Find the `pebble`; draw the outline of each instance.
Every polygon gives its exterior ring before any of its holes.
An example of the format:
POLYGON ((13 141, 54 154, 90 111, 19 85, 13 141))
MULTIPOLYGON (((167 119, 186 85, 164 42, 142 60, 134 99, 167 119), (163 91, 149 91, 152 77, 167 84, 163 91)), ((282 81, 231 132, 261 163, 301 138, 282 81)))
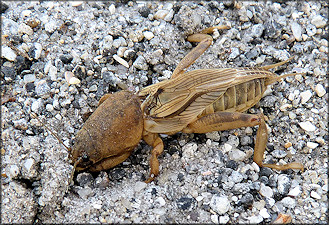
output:
POLYGON ((232 171, 231 176, 229 178, 235 183, 240 183, 243 179, 243 178, 242 174, 236 171, 232 171))
POLYGON ((48 22, 45 24, 45 30, 50 33, 52 33, 57 29, 57 25, 56 21, 52 20, 48 22))
POLYGON ((83 1, 70 1, 70 2, 73 7, 77 7, 81 5, 82 5, 83 1))
POLYGON ((25 75, 24 75, 23 79, 25 83, 30 83, 35 82, 36 78, 37 77, 33 74, 27 74, 25 75))
POLYGON ((42 98, 40 98, 36 100, 32 103, 31 110, 36 113, 39 114, 42 106, 43 106, 43 102, 42 98))
POLYGON ((301 100, 301 104, 303 104, 307 102, 311 97, 312 96, 312 92, 309 90, 305 91, 300 93, 301 100))
POLYGON ((264 219, 269 218, 270 218, 270 214, 268 213, 266 208, 264 208, 259 211, 259 215, 263 217, 264 219))
POLYGON ((154 34, 153 33, 149 31, 145 31, 144 33, 143 31, 144 37, 148 40, 152 40, 150 39, 154 38, 154 34))
POLYGON ((27 122, 25 118, 21 118, 21 119, 14 121, 13 120, 14 126, 17 130, 18 129, 22 130, 26 130, 28 129, 27 122))
POLYGON ((27 171, 28 173, 32 167, 34 163, 35 162, 33 158, 31 158, 27 159, 24 163, 24 167, 27 171))
POLYGON ((285 174, 280 174, 278 177, 278 185, 277 189, 278 187, 278 192, 282 195, 286 195, 288 192, 291 186, 291 179, 285 174))
POLYGON ((233 149, 235 150, 231 150, 228 154, 228 155, 231 160, 238 161, 243 161, 245 159, 246 155, 247 154, 242 151, 237 149, 233 149))
POLYGON ((323 28, 327 23, 326 19, 320 15, 316 15, 311 19, 311 23, 317 27, 315 28, 323 28))
POLYGON ((279 158, 279 159, 283 158, 287 155, 286 151, 282 150, 275 150, 271 152, 271 156, 272 154, 275 158, 279 158))
POLYGON ((269 186, 265 186, 265 184, 261 183, 261 186, 259 192, 262 196, 269 198, 271 198, 273 195, 273 191, 269 186))
POLYGON ((41 55, 42 51, 42 45, 39 43, 34 43, 35 50, 34 51, 34 59, 39 59, 41 55))
POLYGON ((309 121, 305 122, 302 122, 298 123, 303 130, 308 131, 315 131, 316 127, 310 122, 309 121))
POLYGON ((230 203, 227 197, 225 196, 220 196, 214 195, 211 200, 210 203, 210 207, 216 212, 220 215, 222 215, 226 213, 229 209, 230 207, 230 203))
POLYGON ((264 25, 262 24, 255 24, 257 25, 253 25, 251 29, 251 35, 254 37, 260 37, 262 34, 264 30, 264 25))
POLYGON ((17 165, 11 165, 9 169, 9 173, 11 177, 12 178, 18 177, 17 176, 20 172, 20 171, 17 165))
POLYGON ((318 147, 319 144, 317 143, 311 142, 307 142, 306 145, 308 147, 311 149, 316 149, 314 148, 318 147))
POLYGON ((300 25, 296 22, 292 22, 290 25, 292 32, 294 36, 297 41, 301 41, 302 39, 302 29, 301 25, 300 25))
POLYGON ((35 90, 37 95, 41 97, 46 95, 50 93, 50 88, 47 83, 46 80, 40 80, 36 85, 35 90))
POLYGON ((219 223, 222 224, 226 224, 230 219, 231 218, 227 215, 223 215, 225 216, 220 216, 219 219, 219 223))
POLYGON ((187 197, 183 197, 179 198, 176 202, 178 208, 182 210, 188 210, 192 207, 192 203, 193 204, 195 200, 193 198, 187 197))
POLYGON ((218 215, 211 215, 211 221, 216 224, 220 223, 219 222, 219 218, 218 215))
POLYGON ((148 185, 144 182, 141 182, 139 181, 135 183, 134 190, 135 192, 139 192, 146 188, 147 186, 148 185))
POLYGON ((325 95, 326 94, 326 90, 321 84, 317 84, 315 88, 315 91, 319 97, 321 97, 325 95))
POLYGON ((144 57, 140 55, 140 57, 139 55, 133 64, 134 67, 141 70, 148 70, 148 64, 147 64, 145 59, 144 57))
POLYGON ((114 59, 119 63, 127 68, 129 68, 129 66, 128 62, 117 55, 115 55, 117 54, 113 55, 113 59, 114 59))
POLYGON ((109 10, 112 16, 114 13, 115 13, 116 9, 114 4, 112 4, 109 6, 109 10))
MULTIPOLYGON (((56 67, 52 65, 50 65, 48 69, 48 76, 50 76, 50 78, 53 82, 54 81, 57 79, 57 67, 56 67)), ((72 77, 75 75, 69 75, 72 77)), ((66 79, 68 83, 70 81, 66 79)), ((64 75, 65 77, 65 74, 64 75)))
POLYGON ((286 197, 281 200, 281 201, 284 206, 288 208, 292 208, 291 209, 295 207, 296 205, 296 200, 290 197, 286 197))
POLYGON ((29 35, 29 36, 33 34, 33 29, 29 26, 24 23, 20 23, 22 24, 19 24, 18 31, 20 33, 29 35))
POLYGON ((295 187, 289 191, 288 196, 295 197, 296 197, 301 193, 300 186, 299 185, 295 187))
POLYGON ((258 216, 252 216, 247 219, 249 219, 249 223, 252 224, 257 224, 262 222, 263 221, 263 217, 260 215, 256 215, 258 216))
POLYGON ((3 46, 2 44, 1 49, 1 56, 9 61, 15 61, 15 60, 17 56, 15 52, 9 47, 7 46, 3 46))
POLYGON ((320 201, 321 197, 316 191, 311 191, 310 195, 312 198, 319 199, 320 201))
POLYGON ((48 104, 46 105, 46 109, 48 112, 52 112, 54 109, 53 105, 52 104, 48 104))
MULTIPOLYGON (((157 202, 158 202, 160 206, 164 206, 166 203, 165 199, 164 198, 160 196, 161 197, 159 197, 154 201, 157 202)), ((143 183, 145 183, 144 181, 143 183)))
POLYGON ((159 10, 155 13, 154 18, 154 19, 158 20, 163 19, 166 17, 169 12, 168 10, 159 10))

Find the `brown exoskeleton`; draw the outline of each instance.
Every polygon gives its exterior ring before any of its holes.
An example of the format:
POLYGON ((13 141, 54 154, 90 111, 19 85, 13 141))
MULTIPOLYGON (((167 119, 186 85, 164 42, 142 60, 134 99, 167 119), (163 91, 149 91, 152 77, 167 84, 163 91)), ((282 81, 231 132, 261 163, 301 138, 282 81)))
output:
POLYGON ((81 130, 77 133, 71 153, 71 158, 76 170, 100 171, 114 167, 128 158, 142 138, 149 145, 153 147, 150 160, 150 176, 145 182, 151 182, 159 173, 159 162, 157 158, 163 151, 164 145, 158 134, 166 134, 170 135, 178 132, 191 133, 204 133, 259 125, 257 133, 253 160, 261 167, 268 167, 280 170, 284 170, 290 168, 303 170, 303 166, 298 163, 290 163, 285 165, 263 164, 262 162, 267 140, 267 130, 263 113, 255 115, 242 113, 257 103, 261 98, 267 86, 285 77, 293 74, 279 76, 267 70, 285 64, 288 60, 272 65, 256 68, 240 68, 202 69, 185 72, 188 67, 210 46, 213 40, 209 34, 215 29, 227 29, 227 26, 216 26, 204 30, 200 33, 189 36, 187 40, 191 42, 200 42, 193 50, 182 59, 173 73, 171 79, 148 86, 136 93, 125 91, 104 95, 101 99, 98 107, 85 123, 81 130))

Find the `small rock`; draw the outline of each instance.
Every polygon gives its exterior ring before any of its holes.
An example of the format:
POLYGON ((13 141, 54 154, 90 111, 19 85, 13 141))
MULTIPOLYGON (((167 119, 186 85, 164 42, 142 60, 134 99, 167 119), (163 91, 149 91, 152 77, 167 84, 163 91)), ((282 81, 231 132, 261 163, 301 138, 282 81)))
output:
POLYGON ((25 83, 30 83, 35 82, 36 78, 37 77, 33 74, 27 74, 25 75, 24 75, 23 79, 25 83))
POLYGON ((17 177, 17 176, 20 172, 20 171, 17 165, 11 165, 9 169, 9 173, 11 178, 13 178, 17 177))
POLYGON ((240 198, 241 203, 247 205, 247 206, 252 204, 254 200, 254 198, 252 194, 248 193, 247 193, 243 195, 242 194, 241 200, 240 198))
POLYGON ((14 125, 14 128, 22 130, 26 130, 28 129, 27 122, 25 118, 20 119, 15 121, 13 121, 14 125))
POLYGON ((295 207, 296 203, 296 200, 290 197, 286 197, 281 200, 281 201, 284 206, 288 208, 292 208, 291 209, 295 207))
POLYGON ((218 224, 219 222, 219 220, 218 215, 211 215, 211 220, 213 223, 218 224))
POLYGON ((292 145, 292 143, 290 142, 286 142, 288 143, 285 143, 284 147, 287 148, 291 147, 292 145))
POLYGON ((220 216, 219 219, 219 223, 222 224, 226 224, 230 219, 231 218, 227 215, 223 216, 220 216))
POLYGON ((28 35, 32 35, 33 33, 33 29, 29 26, 24 23, 20 23, 22 24, 19 24, 18 31, 20 33, 26 34, 28 35))
POLYGON ((286 195, 288 192, 291 186, 291 179, 285 174, 280 174, 278 177, 278 192, 282 195, 286 195))
POLYGON ((139 192, 146 188, 147 186, 148 185, 144 182, 142 182, 138 181, 138 183, 137 181, 134 187, 135 192, 139 192))
POLYGON ((115 55, 117 54, 113 55, 113 59, 114 59, 119 63, 127 68, 129 68, 129 66, 128 62, 117 55, 115 55))
POLYGON ((288 196, 295 197, 297 197, 301 192, 299 184, 298 186, 297 186, 289 191, 288 196))
POLYGON ((283 158, 287 155, 286 151, 282 150, 273 150, 275 151, 271 152, 272 156, 276 158, 283 158))
POLYGON ((93 176, 89 173, 83 172, 78 174, 76 179, 80 186, 83 187, 92 186, 94 181, 94 180, 93 176))
POLYGON ((96 92, 97 90, 97 85, 96 84, 92 85, 89 89, 89 92, 96 92))
POLYGON ((180 209, 184 210, 188 210, 192 207, 192 203, 193 204, 195 200, 193 198, 187 197, 182 197, 178 199, 176 203, 177 203, 177 207, 180 209))
POLYGON ((144 34, 144 36, 147 40, 151 40, 154 36, 154 34, 153 33, 149 31, 146 31, 142 34, 144 34))
POLYGON ((232 146, 229 144, 225 143, 223 146, 223 153, 226 153, 232 150, 232 146))
POLYGON ((48 75, 49 75, 51 80, 54 81, 57 79, 57 67, 56 67, 52 65, 50 65, 48 69, 49 69, 48 71, 48 75))
POLYGON ((317 192, 313 191, 311 191, 310 195, 312 198, 319 199, 320 201, 321 197, 317 192))
POLYGON ((45 24, 45 30, 50 33, 53 33, 57 28, 57 22, 53 20, 50 21, 45 24))
POLYGON ((145 58, 142 56, 138 56, 134 63, 133 64, 134 67, 141 70, 148 70, 148 64, 146 62, 145 58))
POLYGON ((252 224, 257 224, 262 222, 263 221, 263 217, 260 215, 256 215, 258 216, 252 216, 247 219, 249 219, 249 223, 252 224))
POLYGON ((316 128, 313 124, 308 121, 306 122, 300 122, 299 124, 302 129, 306 131, 315 131, 316 128))
POLYGON ((214 195, 211 200, 210 203, 210 207, 216 212, 221 215, 225 214, 229 209, 230 207, 230 203, 227 197, 225 196, 220 196, 214 195))
POLYGON ((91 188, 90 187, 86 187, 84 188, 83 188, 77 191, 78 195, 83 199, 87 199, 94 194, 93 193, 93 192, 91 188))
POLYGON ((302 39, 302 29, 301 25, 300 25, 296 22, 292 22, 290 25, 292 32, 294 36, 297 41, 301 41, 302 39))
POLYGON ((27 159, 24 163, 24 167, 27 171, 28 173, 32 167, 34 163, 35 162, 33 158, 31 158, 27 159))
POLYGON ((233 47, 231 48, 231 52, 228 58, 230 59, 234 59, 239 56, 240 53, 239 48, 233 47))
POLYGON ((228 154, 228 155, 231 160, 238 161, 243 161, 245 159, 246 155, 247 154, 242 151, 237 149, 233 149, 235 150, 231 150, 228 154))
POLYGON ((263 217, 264 219, 269 218, 270 218, 270 214, 268 213, 266 208, 264 208, 259 211, 259 215, 263 217))
MULTIPOLYGON (((160 196, 161 197, 159 197, 154 201, 157 202, 158 202, 160 206, 164 206, 166 203, 166 202, 164 198, 160 196)), ((144 181, 143 183, 145 183, 144 181)))
POLYGON ((70 2, 73 7, 77 7, 81 5, 82 5, 83 1, 70 1, 70 2))
POLYGON ((31 110, 36 113, 39 114, 39 112, 40 112, 43 105, 43 101, 42 98, 40 98, 38 99, 32 103, 31 110))
POLYGON ((1 57, 7 59, 9 61, 15 61, 15 60, 17 56, 15 52, 9 47, 7 46, 3 46, 2 44, 1 49, 1 57))
POLYGON ((36 85, 36 86, 35 90, 37 95, 41 97, 45 95, 50 93, 50 88, 45 80, 40 80, 36 85))
POLYGON ((239 194, 245 194, 249 192, 250 190, 250 185, 247 183, 236 183, 234 186, 232 191, 234 192, 232 193, 239 194))
POLYGON ((159 10, 155 13, 154 18, 154 19, 158 20, 163 19, 166 17, 169 12, 168 10, 159 10))
POLYGON ((46 105, 46 109, 48 112, 52 112, 54 109, 53 105, 52 104, 48 104, 46 105))
POLYGON ((305 91, 300 93, 301 101, 302 104, 306 103, 311 97, 312 96, 312 92, 309 90, 305 91))
POLYGON ((307 148, 308 147, 311 149, 317 148, 316 147, 320 144, 312 142, 307 142, 306 146, 307 144, 307 148))
POLYGON ((116 9, 114 4, 112 4, 109 6, 109 10, 112 16, 114 13, 115 13, 116 9))
POLYGON ((326 94, 326 90, 325 89, 321 84, 317 84, 315 88, 315 91, 319 97, 321 97, 325 95, 326 94))
POLYGON ((264 30, 264 25, 262 24, 255 24, 257 25, 253 25, 251 29, 251 35, 254 37, 260 37, 262 34, 264 30))
POLYGON ((320 28, 324 27, 327 23, 326 19, 320 15, 318 15, 314 16, 311 20, 311 23, 317 27, 315 28, 320 28))
POLYGON ((68 64, 73 60, 73 56, 69 54, 64 54, 59 57, 59 58, 64 64, 68 64))
POLYGON ((269 198, 271 198, 273 195, 273 191, 270 187, 266 186, 262 183, 261 182, 261 186, 259 192, 262 196, 269 198))
POLYGON ((240 183, 243 179, 242 173, 241 175, 240 173, 236 171, 232 171, 231 176, 229 178, 235 183, 240 183))
POLYGON ((34 48, 35 46, 34 53, 34 57, 32 58, 36 59, 39 59, 41 55, 42 51, 42 45, 39 43, 34 43, 34 48))

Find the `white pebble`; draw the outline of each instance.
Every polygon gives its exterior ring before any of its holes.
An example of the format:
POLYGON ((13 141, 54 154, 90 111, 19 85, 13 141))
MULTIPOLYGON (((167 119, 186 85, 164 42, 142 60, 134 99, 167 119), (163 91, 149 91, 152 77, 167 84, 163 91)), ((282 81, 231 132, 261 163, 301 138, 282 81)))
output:
POLYGON ((321 97, 325 95, 326 94, 326 90, 325 89, 321 84, 317 84, 315 88, 315 91, 319 97, 321 97))
POLYGON ((294 208, 296 204, 296 200, 290 197, 286 197, 281 200, 281 201, 284 206, 288 208, 294 208))
POLYGON ((31 15, 30 14, 33 12, 30 10, 23 10, 21 13, 22 18, 23 17, 27 17, 31 15))
POLYGON ((159 10, 155 13, 154 18, 154 19, 158 20, 163 19, 166 17, 169 12, 168 10, 159 10))
POLYGON ((268 213, 266 208, 264 208, 259 211, 259 215, 260 215, 264 218, 270 218, 270 214, 268 213))
POLYGON ((210 203, 210 207, 216 212, 221 215, 226 213, 229 209, 230 205, 230 202, 226 196, 220 196, 214 195, 211 200, 210 203))
POLYGON ((77 7, 81 5, 83 2, 84 1, 70 1, 70 2, 73 7, 77 7))
POLYGON ((301 193, 300 186, 296 186, 296 187, 290 190, 288 194, 288 196, 295 197, 299 195, 301 193))
POLYGON ((313 191, 311 191, 311 194, 310 194, 312 198, 319 199, 321 199, 321 197, 317 192, 313 191))
MULTIPOLYGON (((159 206, 164 206, 166 203, 164 198, 160 196, 161 197, 159 197, 154 201, 157 202, 161 205, 159 206)), ((144 181, 143 183, 145 183, 144 181)))
POLYGON ((269 198, 271 198, 273 195, 273 191, 270 187, 266 186, 264 185, 266 184, 261 183, 261 186, 259 192, 262 196, 269 198))
POLYGON ((66 81, 70 84, 79 84, 80 82, 81 81, 77 78, 73 76, 75 75, 71 72, 70 71, 66 71, 64 74, 66 81))
POLYGON ((294 36, 297 41, 301 41, 302 39, 302 27, 296 22, 292 22, 290 26, 291 26, 291 29, 294 36))
POLYGON ((35 54, 34 59, 39 59, 41 55, 42 49, 42 45, 39 43, 34 43, 35 49, 35 54))
POLYGON ((233 149, 235 150, 232 150, 228 153, 230 160, 239 161, 241 161, 245 159, 246 155, 247 154, 242 151, 237 149, 233 149))
POLYGON ((321 15, 317 15, 313 17, 311 21, 311 23, 317 27, 317 28, 321 28, 324 27, 327 23, 327 22, 324 17, 321 16, 321 15))
POLYGON ((113 55, 113 59, 114 59, 119 63, 127 68, 129 68, 129 66, 128 62, 123 59, 117 55, 115 55, 117 54, 113 55))
POLYGON ((135 187, 134 188, 135 192, 139 192, 147 187, 147 184, 145 182, 141 182, 139 181, 135 183, 135 187))
POLYGON ((24 23, 21 23, 19 26, 18 30, 19 32, 24 34, 31 35, 33 34, 33 29, 29 26, 24 23))
POLYGON ((112 16, 114 13, 115 13, 116 9, 114 4, 112 4, 109 6, 109 10, 112 16))
POLYGON ((18 166, 16 165, 11 165, 9 171, 9 173, 12 178, 16 177, 19 173, 20 172, 18 166))
POLYGON ((24 163, 24 166, 27 171, 31 171, 30 170, 32 167, 34 163, 34 159, 32 158, 27 159, 24 163))
POLYGON ((252 216, 247 219, 249 219, 249 223, 252 224, 257 224, 262 222, 263 221, 263 217, 259 215, 255 216, 252 216))
POLYGON ((312 96, 312 92, 309 90, 305 91, 300 93, 301 101, 302 104, 306 103, 311 97, 312 96))
POLYGON ((218 215, 211 215, 211 220, 213 223, 218 224, 219 222, 219 220, 218 215))
POLYGON ((1 56, 2 58, 6 58, 9 61, 15 61, 15 60, 17 56, 15 52, 9 47, 7 46, 3 46, 2 44, 1 49, 1 56))
POLYGON ((154 36, 154 34, 153 33, 149 31, 146 31, 142 34, 144 34, 144 36, 147 40, 151 40, 154 36))
POLYGON ((307 148, 308 147, 311 149, 317 148, 316 147, 320 144, 312 142, 307 142, 306 146, 307 144, 307 148))
POLYGON ((222 224, 226 224, 230 219, 228 215, 224 215, 226 216, 220 216, 219 219, 219 223, 222 224))
POLYGON ((313 124, 308 121, 306 122, 300 122, 299 124, 302 129, 306 131, 315 131, 316 128, 313 124))

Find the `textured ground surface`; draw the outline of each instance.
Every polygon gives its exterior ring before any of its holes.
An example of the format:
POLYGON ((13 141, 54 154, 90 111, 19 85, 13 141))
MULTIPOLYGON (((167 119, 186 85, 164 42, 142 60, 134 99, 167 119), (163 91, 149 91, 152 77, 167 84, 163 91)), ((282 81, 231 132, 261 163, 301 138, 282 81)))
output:
POLYGON ((100 223, 146 223, 271 223, 280 213, 291 215, 293 223, 326 223, 328 182, 327 169, 327 144, 328 84, 326 76, 328 47, 328 5, 325 1, 313 2, 262 3, 240 2, 235 4, 212 2, 128 2, 124 3, 82 2, 44 2, 5 2, 2 6, 2 33, 12 42, 2 44, 1 72, 2 164, 2 194, 1 217, 3 223, 100 223), (132 155, 122 164, 113 169, 99 173, 78 173, 74 178, 74 185, 68 185, 72 167, 69 163, 67 150, 35 119, 29 115, 33 110, 69 147, 75 135, 84 123, 83 119, 88 112, 94 111, 101 96, 106 93, 120 90, 127 87, 138 89, 169 78, 176 65, 195 46, 185 40, 188 35, 217 24, 231 25, 232 29, 215 32, 213 45, 189 69, 255 66, 273 64, 294 55, 294 60, 278 69, 277 74, 302 72, 307 74, 287 78, 273 85, 265 97, 249 113, 263 112, 268 117, 269 137, 268 150, 265 155, 265 161, 282 164, 294 161, 302 162, 307 170, 303 172, 290 170, 282 172, 269 169, 260 169, 252 160, 256 128, 245 128, 201 135, 178 134, 164 137, 165 151, 160 157, 160 175, 155 182, 148 184, 143 182, 149 171, 150 148, 142 141, 132 155), (63 74, 72 70, 81 83, 69 85, 63 74), (12 102, 10 96, 16 96, 16 100, 12 102))

